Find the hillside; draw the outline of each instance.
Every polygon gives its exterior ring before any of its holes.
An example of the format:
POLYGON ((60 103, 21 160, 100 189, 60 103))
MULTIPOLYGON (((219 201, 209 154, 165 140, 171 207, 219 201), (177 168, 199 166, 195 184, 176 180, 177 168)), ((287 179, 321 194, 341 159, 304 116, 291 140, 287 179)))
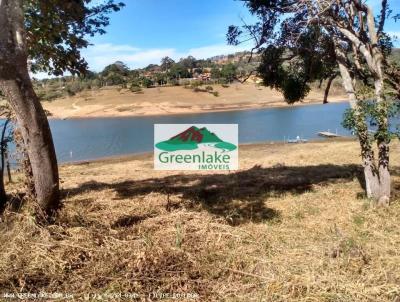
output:
MULTIPOLYGON (((85 294, 137 293, 143 300, 151 293, 190 293, 197 296, 196 301, 377 301, 397 301, 400 293, 400 234, 398 225, 400 218, 400 147, 398 143, 392 146, 392 172, 394 176, 394 196, 392 206, 384 209, 371 208, 361 186, 362 182, 358 143, 354 141, 336 141, 292 145, 270 144, 240 146, 240 170, 236 173, 217 174, 195 172, 153 171, 152 154, 60 167, 64 202, 56 224, 43 227, 34 224, 32 218, 21 213, 8 213, 1 224, 0 251, 0 287, 6 292, 50 292, 73 293, 75 300, 82 301, 85 294)), ((103 301, 121 301, 114 297, 103 301)))
MULTIPOLYGON (((73 96, 61 98, 50 102, 43 102, 44 107, 56 118, 130 116, 176 114, 251 109, 282 106, 288 106, 280 92, 268 88, 251 84, 232 84, 224 87, 220 85, 212 85, 213 92, 217 92, 218 96, 205 92, 196 92, 191 89, 187 89, 181 86, 149 88, 143 90, 139 93, 135 93, 127 89, 122 89, 118 87, 104 87, 100 89, 84 91, 73 96)), ((323 97, 323 91, 314 89, 303 103, 322 103, 323 97)), ((331 90, 330 102, 347 100, 346 96, 340 87, 331 90)))
POLYGON ((392 52, 391 59, 396 62, 400 65, 400 48, 396 48, 392 50, 392 52))

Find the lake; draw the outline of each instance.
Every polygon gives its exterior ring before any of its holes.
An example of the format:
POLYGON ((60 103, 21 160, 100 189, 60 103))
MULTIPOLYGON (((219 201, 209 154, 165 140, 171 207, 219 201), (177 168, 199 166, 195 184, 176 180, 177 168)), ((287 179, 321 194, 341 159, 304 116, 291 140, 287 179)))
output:
POLYGON ((345 109, 349 107, 348 103, 336 103, 336 104, 297 106, 281 108, 274 108, 251 110, 207 113, 184 115, 156 116, 146 117, 102 118, 59 120, 50 120, 54 141, 59 162, 81 161, 105 157, 153 151, 153 125, 159 123, 209 124, 230 123, 239 124, 239 143, 246 143, 272 141, 282 141, 289 138, 293 139, 297 136, 306 139, 318 139, 317 131, 326 131, 337 132, 341 135, 350 135, 349 131, 342 128, 341 123, 345 109))

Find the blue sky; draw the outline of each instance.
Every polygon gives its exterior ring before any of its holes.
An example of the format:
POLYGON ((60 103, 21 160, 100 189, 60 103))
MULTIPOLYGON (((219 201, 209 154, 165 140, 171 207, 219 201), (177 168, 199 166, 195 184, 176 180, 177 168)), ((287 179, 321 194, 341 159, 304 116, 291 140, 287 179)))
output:
MULTIPOLYGON (((237 47, 227 46, 225 36, 228 26, 232 24, 240 25, 242 18, 250 23, 254 20, 241 1, 233 0, 122 0, 127 5, 120 12, 111 14, 111 23, 107 29, 107 34, 94 37, 91 41, 94 45, 83 51, 83 55, 87 60, 91 69, 99 72, 107 65, 119 60, 123 61, 131 68, 137 68, 144 67, 151 63, 158 63, 162 57, 169 56, 176 60, 191 55, 197 58, 207 58, 215 55, 232 53, 240 50, 249 49, 250 44, 237 47)), ((386 29, 390 34, 400 36, 400 21, 396 23, 390 19, 387 24, 386 29)), ((381 0, 366 0, 378 15, 381 0)), ((400 13, 400 0, 388 0, 394 12, 400 13)), ((398 40, 395 46, 400 47, 398 40)))
MULTIPOLYGON (((385 30, 388 33, 393 36, 399 37, 395 39, 394 43, 396 47, 400 47, 400 21, 399 19, 396 23, 393 19, 394 18, 389 18, 386 23, 385 30)), ((382 0, 367 0, 366 2, 371 5, 375 15, 378 15, 380 11, 381 4, 382 0)), ((400 0, 388 0, 389 6, 390 4, 390 9, 393 10, 393 15, 398 14, 400 14, 400 0)))
POLYGON ((162 57, 169 56, 176 60, 189 54, 199 58, 207 58, 215 55, 226 54, 245 49, 249 49, 249 45, 242 45, 237 47, 227 46, 225 36, 229 25, 234 24, 238 25, 242 24, 241 18, 249 22, 253 20, 241 1, 228 0, 124 0, 126 6, 119 12, 111 14, 111 23, 107 29, 107 34, 93 38, 91 42, 95 45, 82 52, 88 62, 91 69, 99 71, 106 65, 118 60, 125 62, 131 68, 143 67, 151 63, 158 63, 162 57))

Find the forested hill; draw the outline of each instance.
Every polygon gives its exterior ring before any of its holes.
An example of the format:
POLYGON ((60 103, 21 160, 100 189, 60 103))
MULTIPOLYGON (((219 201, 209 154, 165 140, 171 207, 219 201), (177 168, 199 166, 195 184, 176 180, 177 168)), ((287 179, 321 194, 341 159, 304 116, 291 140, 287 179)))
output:
MULTIPOLYGON (((71 96, 81 91, 89 89, 97 89, 106 86, 118 86, 122 88, 130 89, 134 92, 140 92, 143 88, 147 88, 157 86, 164 86, 187 85, 189 79, 192 84, 194 79, 202 83, 213 83, 226 84, 233 81, 238 78, 244 78, 258 67, 261 59, 259 55, 252 55, 248 52, 239 52, 234 54, 215 56, 208 59, 197 59, 191 56, 183 58, 176 62, 172 59, 168 57, 164 57, 159 64, 152 64, 140 69, 130 69, 123 62, 118 61, 105 67, 101 72, 93 72, 89 71, 85 77, 77 77, 67 76, 56 78, 38 80, 34 80, 35 90, 42 101, 48 101, 65 96, 71 96)), ((396 61, 400 66, 400 48, 394 48, 390 59, 396 61)))

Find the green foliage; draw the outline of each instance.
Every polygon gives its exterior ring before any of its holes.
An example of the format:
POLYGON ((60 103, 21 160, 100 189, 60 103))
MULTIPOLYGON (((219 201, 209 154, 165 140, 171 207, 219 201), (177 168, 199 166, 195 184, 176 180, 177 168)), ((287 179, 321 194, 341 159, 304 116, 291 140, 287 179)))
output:
POLYGON ((211 69, 211 76, 213 79, 217 79, 221 78, 221 72, 219 67, 215 66, 211 69))
POLYGON ((174 63, 169 70, 168 75, 169 78, 171 79, 190 78, 191 76, 191 74, 186 67, 179 63, 174 63))
POLYGON ((161 61, 161 67, 163 71, 168 71, 175 63, 175 61, 167 56, 167 57, 162 58, 161 61))
POLYGON ((153 86, 153 81, 150 79, 146 77, 140 77, 139 80, 139 85, 142 87, 149 88, 153 86))
POLYGON ((197 68, 197 60, 192 56, 187 56, 189 57, 180 59, 179 64, 180 64, 185 68, 189 70, 193 70, 196 66, 197 68))
POLYGON ((154 82, 158 84, 159 85, 165 85, 168 81, 167 75, 166 74, 157 72, 158 73, 153 74, 153 78, 154 82))
POLYGON ((63 95, 62 91, 56 91, 52 90, 48 92, 46 92, 43 90, 42 90, 38 93, 37 94, 38 98, 42 101, 51 101, 58 98, 62 97, 63 95))
POLYGON ((400 111, 400 103, 397 101, 386 101, 379 103, 373 101, 369 101, 359 101, 356 109, 347 109, 344 114, 342 126, 357 135, 360 130, 359 121, 367 121, 372 130, 369 133, 369 140, 371 144, 374 141, 383 141, 388 143, 392 138, 396 137, 400 138, 400 130, 399 125, 393 125, 399 117, 400 111), (387 128, 380 128, 379 125, 384 125, 387 123, 383 120, 388 120, 387 128))
POLYGON ((115 3, 114 0, 108 0, 101 4, 94 4, 92 0, 78 1, 52 0, 52 1, 29 0, 24 2, 25 14, 25 23, 26 31, 29 33, 27 43, 28 53, 33 62, 32 67, 33 72, 43 71, 51 74, 62 75, 66 70, 73 74, 81 74, 87 72, 87 64, 84 58, 81 57, 80 51, 89 45, 88 37, 92 37, 97 34, 105 34, 104 28, 109 25, 109 19, 108 14, 119 10, 125 5, 122 3, 115 3))
POLYGON ((287 103, 292 104, 296 102, 305 98, 309 92, 310 91, 310 87, 309 86, 301 75, 289 74, 283 81, 281 84, 280 90, 282 91, 285 99, 287 103))
POLYGON ((136 93, 140 93, 142 92, 142 88, 139 86, 135 85, 131 85, 130 90, 132 92, 136 93))
MULTIPOLYGON (((167 57, 163 59, 164 64, 171 64, 169 70, 164 72, 159 65, 151 64, 142 69, 130 70, 128 66, 119 60, 107 66, 99 73, 88 71, 83 75, 78 76, 66 76, 55 79, 34 80, 35 90, 42 100, 50 100, 68 95, 71 96, 83 90, 98 89, 107 86, 118 86, 123 89, 134 87, 148 88, 160 85, 184 85, 185 88, 192 89, 211 83, 207 81, 189 79, 192 75, 188 67, 198 66, 193 71, 210 71, 212 66, 214 73, 218 72, 218 78, 221 74, 222 69, 225 77, 217 79, 217 83, 222 83, 222 87, 229 87, 229 85, 223 83, 229 83, 231 79, 236 77, 237 69, 235 64, 218 65, 210 60, 197 60, 192 57, 185 58, 176 63, 171 59, 167 57), (203 70, 203 68, 210 68, 207 70, 203 70)), ((206 86, 204 93, 213 91, 213 86, 206 86)), ((204 89, 199 89, 198 91, 203 91, 204 89)), ((138 88, 132 88, 136 91, 138 88)))
POLYGON ((236 77, 236 67, 234 64, 230 63, 229 64, 223 65, 223 66, 220 72, 220 76, 225 79, 229 82, 232 82, 236 77))
POLYGON ((322 29, 319 25, 303 22, 306 17, 307 11, 290 12, 286 9, 291 6, 287 1, 270 1, 246 0, 245 4, 249 10, 259 21, 252 25, 247 24, 241 27, 235 26, 230 26, 227 35, 228 43, 236 45, 248 36, 257 37, 256 47, 261 55, 261 63, 257 71, 262 78, 264 85, 281 91, 284 95, 287 102, 292 103, 300 101, 306 97, 310 90, 310 84, 316 81, 326 80, 337 73, 336 55, 331 35, 322 29))
POLYGON ((287 102, 291 104, 296 102, 305 98, 310 91, 309 80, 303 67, 302 61, 292 62, 292 64, 284 64, 283 56, 285 55, 286 50, 282 47, 269 46, 269 47, 265 49, 262 55, 262 60, 258 70, 262 78, 264 85, 278 90, 282 92, 287 102))
POLYGON ((102 76, 105 77, 109 76, 111 74, 116 74, 121 76, 124 77, 128 76, 130 72, 129 68, 122 62, 120 61, 116 61, 116 62, 105 67, 101 73, 102 76))
POLYGON ((69 96, 72 96, 76 94, 84 89, 84 87, 80 82, 76 81, 77 82, 73 82, 67 85, 65 89, 69 96))

